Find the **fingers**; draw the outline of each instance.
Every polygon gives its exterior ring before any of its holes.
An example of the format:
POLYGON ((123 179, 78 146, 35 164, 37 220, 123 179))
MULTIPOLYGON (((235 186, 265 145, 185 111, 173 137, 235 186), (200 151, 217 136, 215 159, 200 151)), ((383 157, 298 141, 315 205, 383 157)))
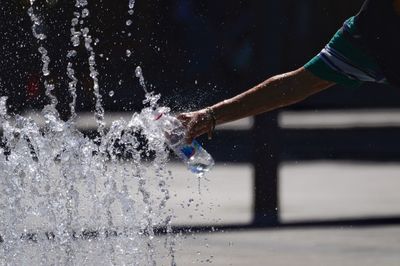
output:
POLYGON ((203 110, 198 110, 200 111, 179 114, 177 117, 186 128, 187 130, 186 135, 186 139, 185 139, 187 143, 192 143, 193 139, 205 133, 209 133, 210 131, 210 124, 207 118, 208 117, 205 111, 203 110))
POLYGON ((186 129, 185 142, 188 144, 192 143, 192 142, 196 136, 193 131, 194 125, 195 124, 194 113, 181 113, 176 117, 182 124, 186 129))
POLYGON ((191 143, 194 139, 202 134, 201 130, 200 132, 199 129, 199 122, 198 115, 193 114, 187 122, 186 126, 187 130, 186 135, 186 141, 187 143, 191 143))

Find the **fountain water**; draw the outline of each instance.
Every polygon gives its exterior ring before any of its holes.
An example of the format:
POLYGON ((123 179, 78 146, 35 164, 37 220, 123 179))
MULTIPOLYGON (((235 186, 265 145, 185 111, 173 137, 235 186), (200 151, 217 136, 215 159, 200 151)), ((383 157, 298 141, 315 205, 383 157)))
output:
MULTIPOLYGON (((88 0, 77 0, 71 24, 71 48, 68 53, 67 75, 69 79, 69 92, 72 98, 70 105, 71 117, 67 122, 61 120, 56 109, 58 100, 52 93, 54 86, 48 79, 44 81, 49 104, 41 111, 46 124, 42 128, 30 118, 17 115, 13 118, 7 114, 6 97, 0 98, 0 122, 3 132, 0 154, 0 265, 156 265, 156 261, 161 258, 175 266, 174 252, 176 237, 171 232, 172 211, 165 207, 169 198, 168 179, 172 177, 167 169, 168 155, 164 134, 154 121, 153 113, 160 96, 147 90, 141 68, 137 68, 135 72, 146 93, 145 106, 140 113, 134 113, 129 121, 121 120, 114 121, 108 130, 106 129, 96 66, 96 55, 93 48, 89 28, 85 26, 85 18, 89 16, 88 0), (77 55, 75 48, 83 44, 88 54, 89 69, 96 101, 95 114, 99 136, 93 140, 83 134, 76 128, 75 121, 77 116, 75 111, 77 80, 74 69, 74 59, 77 55), (157 227, 166 228, 166 234, 160 249, 153 230, 157 227), (158 187, 156 192, 150 193, 150 188, 158 187), (145 160, 148 155, 152 155, 153 160, 145 160)), ((46 35, 42 32, 40 10, 35 4, 35 0, 31 0, 28 12, 32 22, 32 32, 39 45, 38 50, 42 59, 42 72, 44 79, 50 75, 50 58, 45 47, 46 35)), ((132 16, 135 2, 130 0, 128 14, 132 16)))

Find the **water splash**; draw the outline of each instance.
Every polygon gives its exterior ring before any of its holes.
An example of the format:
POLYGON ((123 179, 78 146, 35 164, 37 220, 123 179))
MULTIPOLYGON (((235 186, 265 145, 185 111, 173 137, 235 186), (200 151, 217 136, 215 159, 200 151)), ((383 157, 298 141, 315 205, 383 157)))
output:
MULTIPOLYGON (((143 265, 155 265, 156 257, 161 252, 155 248, 154 227, 167 227, 170 233, 172 213, 164 207, 170 196, 167 185, 170 175, 167 170, 168 154, 165 144, 164 134, 154 124, 153 110, 149 107, 133 115, 130 121, 118 120, 113 123, 99 145, 79 132, 72 124, 60 122, 51 115, 44 115, 45 123, 43 129, 31 119, 18 116, 14 119, 9 118, 5 110, 5 98, 0 98, 0 114, 3 133, 2 143, 6 143, 0 153, 0 165, 2 172, 0 182, 1 198, 0 218, 1 224, 0 233, 4 242, 2 248, 6 264, 17 265, 26 260, 39 258, 28 252, 33 249, 40 249, 41 259, 45 265, 53 264, 72 265, 85 261, 101 265, 118 263, 122 258, 126 261, 143 265), (153 153, 154 160, 148 161, 143 156, 153 153), (158 191, 150 193, 152 187, 158 187, 158 191), (29 243, 36 243, 28 249, 29 243)), ((165 248, 171 260, 173 256, 174 236, 169 236, 165 248)))
MULTIPOLYGON (((129 121, 116 120, 106 129, 96 66, 95 54, 89 29, 78 21, 89 16, 88 0, 77 0, 75 4, 77 9, 71 21, 71 49, 68 53, 67 75, 70 81, 68 89, 72 97, 70 121, 65 122, 60 119, 56 108, 58 101, 52 92, 55 88, 53 84, 45 79, 46 94, 50 102, 42 111, 44 123, 40 124, 29 117, 18 116, 12 117, 7 114, 6 97, 0 97, 0 126, 3 133, 0 146, 0 237, 0 253, 1 263, 7 265, 122 265, 156 265, 157 259, 175 265, 174 249, 176 238, 172 233, 171 225, 173 213, 165 207, 170 197, 167 184, 170 176, 167 166, 169 156, 164 133, 154 122, 153 112, 160 97, 147 89, 141 67, 136 68, 136 75, 146 93, 146 106, 140 113, 134 113, 129 121), (75 118, 76 92, 77 80, 73 66, 73 60, 77 55, 75 48, 81 44, 82 39, 89 56, 88 60, 96 102, 95 115, 101 137, 94 140, 81 133, 72 122, 75 118), (167 233, 163 251, 156 247, 155 231, 157 227, 166 228, 167 233)), ((43 77, 50 77, 50 58, 43 42, 46 38, 35 1, 31 0, 28 12, 32 22, 32 32, 40 46, 38 50, 41 55, 43 77)), ((129 6, 133 13, 134 1, 130 1, 129 6)))

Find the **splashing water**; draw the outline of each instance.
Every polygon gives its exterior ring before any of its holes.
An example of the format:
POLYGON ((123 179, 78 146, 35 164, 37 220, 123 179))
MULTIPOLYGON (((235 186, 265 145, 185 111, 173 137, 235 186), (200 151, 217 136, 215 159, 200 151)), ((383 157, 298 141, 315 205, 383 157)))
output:
MULTIPOLYGON (((66 67, 69 80, 68 90, 72 98, 70 105, 71 117, 66 123, 60 119, 56 107, 58 100, 52 93, 54 86, 48 79, 44 81, 49 104, 43 108, 44 127, 38 124, 28 117, 18 116, 12 117, 7 114, 6 97, 0 97, 0 123, 3 133, 0 148, 0 262, 5 265, 155 265, 158 259, 175 266, 174 251, 176 236, 171 234, 172 212, 165 207, 169 198, 168 181, 171 177, 167 167, 169 155, 166 145, 165 134, 154 122, 153 112, 160 97, 147 89, 141 67, 134 71, 146 93, 145 107, 140 113, 134 113, 129 121, 117 120, 106 130, 94 50, 89 28, 77 22, 90 15, 87 0, 76 0, 76 9, 71 24, 71 50, 67 53, 68 62, 66 67), (77 55, 76 46, 85 45, 88 56, 90 75, 93 82, 93 92, 96 99, 95 116, 100 137, 94 141, 77 130, 75 124, 76 87, 78 82, 74 69, 74 59, 77 55), (161 251, 155 237, 157 227, 164 228, 166 234, 161 251)), ((44 47, 46 36, 41 30, 41 21, 38 8, 34 6, 35 1, 31 0, 28 12, 33 24, 32 32, 39 45, 42 62, 42 73, 45 78, 50 75, 50 57, 44 47)), ((130 0, 128 13, 132 16, 135 1, 130 0)))
MULTIPOLYGON (((118 260, 130 265, 155 265, 154 227, 170 227, 172 214, 164 208, 169 196, 167 185, 169 176, 166 165, 168 159, 163 132, 154 125, 153 109, 149 107, 133 115, 130 121, 119 120, 112 123, 110 129, 103 137, 99 145, 86 137, 69 124, 63 122, 50 113, 44 113, 45 127, 42 129, 30 119, 18 116, 12 119, 7 116, 5 105, 6 99, 0 98, 0 112, 4 145, 0 150, 0 166, 2 170, 0 201, 0 230, 3 242, 1 256, 9 265, 22 265, 31 260, 38 259, 37 254, 41 254, 40 263, 47 265, 71 265, 84 261, 99 265, 119 264, 118 260), (143 153, 154 153, 154 161, 144 162, 143 153), (140 137, 146 138, 146 148, 140 148, 140 137), (158 192, 152 195, 149 191, 151 187, 159 187, 158 192), (29 244, 33 250, 26 249, 29 244), (24 253, 29 250, 33 253, 24 253)), ((167 248, 173 248, 172 239, 167 248)))

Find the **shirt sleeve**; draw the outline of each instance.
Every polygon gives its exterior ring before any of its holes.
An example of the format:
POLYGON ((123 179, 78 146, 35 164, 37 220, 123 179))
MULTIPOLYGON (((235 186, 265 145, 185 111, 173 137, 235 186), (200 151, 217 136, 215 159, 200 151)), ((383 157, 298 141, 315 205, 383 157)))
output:
POLYGON ((356 88, 360 86, 363 82, 358 80, 352 79, 351 79, 345 75, 335 70, 322 60, 320 54, 318 54, 307 63, 304 66, 304 68, 313 74, 321 79, 328 81, 330 81, 343 86, 356 88))
POLYGON ((343 26, 333 37, 320 53, 310 60, 304 67, 313 74, 321 79, 333 82, 348 87, 358 87, 364 82, 376 82, 381 83, 385 81, 384 77, 380 68, 375 59, 360 47, 355 44, 348 38, 346 36, 355 32, 357 27, 354 17, 353 17, 345 21, 343 26))

